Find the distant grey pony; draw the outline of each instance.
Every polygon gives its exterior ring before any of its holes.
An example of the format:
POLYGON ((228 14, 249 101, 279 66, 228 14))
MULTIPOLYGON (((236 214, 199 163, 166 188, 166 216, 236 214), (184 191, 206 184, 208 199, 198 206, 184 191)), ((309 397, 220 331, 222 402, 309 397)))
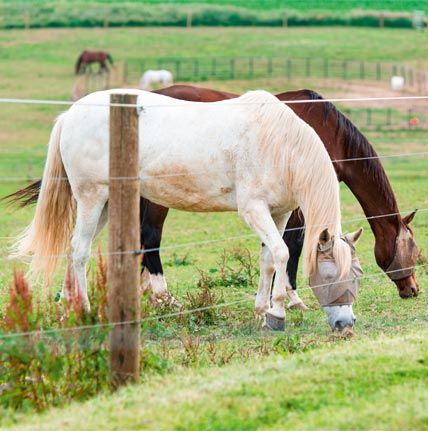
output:
POLYGON ((152 90, 152 84, 157 83, 161 83, 165 87, 173 84, 173 76, 171 72, 167 70, 161 69, 163 70, 149 70, 145 71, 141 78, 139 82, 139 88, 142 90, 152 90))

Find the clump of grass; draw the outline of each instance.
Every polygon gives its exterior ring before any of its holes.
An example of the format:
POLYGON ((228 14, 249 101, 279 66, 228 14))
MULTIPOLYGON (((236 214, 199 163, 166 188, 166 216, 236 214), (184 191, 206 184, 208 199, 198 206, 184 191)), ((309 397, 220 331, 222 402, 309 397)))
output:
POLYGON ((172 258, 171 260, 166 262, 164 266, 188 266, 192 264, 194 262, 189 258, 188 254, 187 254, 183 256, 179 256, 175 253, 173 253, 172 258))
POLYGON ((220 258, 217 268, 212 268, 209 270, 209 274, 200 271, 201 278, 198 282, 197 286, 224 287, 247 287, 256 288, 259 271, 249 250, 240 246, 238 246, 229 251, 224 250, 220 258))
POLYGON ((417 260, 416 265, 422 269, 425 273, 426 274, 428 274, 428 257, 423 253, 423 249, 421 248, 419 251, 419 255, 417 260))

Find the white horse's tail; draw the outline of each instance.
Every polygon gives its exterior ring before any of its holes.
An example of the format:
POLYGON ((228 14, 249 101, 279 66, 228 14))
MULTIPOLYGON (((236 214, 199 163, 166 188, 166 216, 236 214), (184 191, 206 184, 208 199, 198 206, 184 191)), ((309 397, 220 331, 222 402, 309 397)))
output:
POLYGON ((60 136, 65 114, 61 114, 57 119, 50 136, 47 158, 42 179, 42 183, 34 217, 31 223, 18 238, 13 248, 11 257, 33 256, 30 268, 30 273, 39 273, 44 270, 44 280, 49 286, 57 264, 58 258, 65 253, 69 239, 76 206, 60 154, 60 136))

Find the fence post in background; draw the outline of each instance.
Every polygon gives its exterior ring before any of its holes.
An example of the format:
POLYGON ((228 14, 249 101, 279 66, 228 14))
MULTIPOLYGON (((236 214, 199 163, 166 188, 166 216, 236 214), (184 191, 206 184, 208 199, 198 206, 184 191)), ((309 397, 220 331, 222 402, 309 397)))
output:
POLYGON ((328 78, 329 74, 329 69, 328 60, 326 57, 324 60, 324 78, 328 78))
POLYGON ((377 80, 381 80, 381 67, 380 63, 377 63, 376 66, 376 74, 377 80))
POLYGON ((408 72, 408 77, 409 85, 413 87, 414 83, 413 74, 413 69, 409 69, 408 72))
POLYGON ((360 79, 365 79, 365 70, 364 63, 362 60, 360 63, 360 79))
POLYGON ((311 73, 310 60, 310 58, 306 58, 306 77, 310 77, 311 73))
MULTIPOLYGON (((122 80, 122 84, 127 84, 128 80, 128 63, 125 61, 123 64, 122 80)), ((140 78, 139 76, 138 79, 140 78)))
POLYGON ((384 18, 385 18, 383 13, 381 12, 379 16, 379 26, 380 28, 384 28, 384 18))
POLYGON ((230 79, 234 79, 235 77, 235 59, 231 59, 230 62, 230 79))
MULTIPOLYGON (((108 289, 109 321, 113 324, 120 322, 138 321, 140 317, 140 279, 139 272, 140 256, 132 251, 140 249, 139 215, 138 146, 138 115, 135 107, 110 106, 110 155, 109 218, 109 240, 108 289)), ((116 325, 112 328, 110 335, 110 375, 112 384, 116 388, 128 382, 136 382, 139 377, 139 340, 140 328, 139 323, 116 325)), ((110 104, 136 104, 136 95, 122 94, 111 94, 110 104)))
POLYGON ((268 76, 271 77, 273 72, 273 62, 272 57, 269 57, 268 62, 268 76))
POLYGON ((186 25, 188 28, 192 27, 192 12, 190 9, 187 14, 187 20, 186 25))
POLYGON ((283 19, 282 26, 284 27, 288 27, 288 16, 286 12, 285 11, 283 15, 283 19))
POLYGON ((199 73, 199 63, 198 59, 195 59, 194 62, 194 77, 198 77, 199 73))
POLYGON ((215 77, 216 75, 216 58, 213 58, 211 64, 211 75, 215 77))

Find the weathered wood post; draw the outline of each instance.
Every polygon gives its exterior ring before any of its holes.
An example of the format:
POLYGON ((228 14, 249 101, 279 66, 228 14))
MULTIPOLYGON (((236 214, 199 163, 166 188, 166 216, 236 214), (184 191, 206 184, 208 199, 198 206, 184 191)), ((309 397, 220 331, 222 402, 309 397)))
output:
MULTIPOLYGON (((109 321, 115 325, 110 334, 110 373, 113 386, 117 387, 125 383, 138 381, 139 376, 139 323, 118 325, 117 322, 134 322, 140 320, 139 269, 140 257, 135 251, 140 249, 139 219, 138 142, 138 116, 136 107, 110 106, 110 167, 109 206, 109 246, 108 287, 109 321)), ((126 94, 112 94, 110 100, 111 104, 136 104, 137 96, 126 94)))

